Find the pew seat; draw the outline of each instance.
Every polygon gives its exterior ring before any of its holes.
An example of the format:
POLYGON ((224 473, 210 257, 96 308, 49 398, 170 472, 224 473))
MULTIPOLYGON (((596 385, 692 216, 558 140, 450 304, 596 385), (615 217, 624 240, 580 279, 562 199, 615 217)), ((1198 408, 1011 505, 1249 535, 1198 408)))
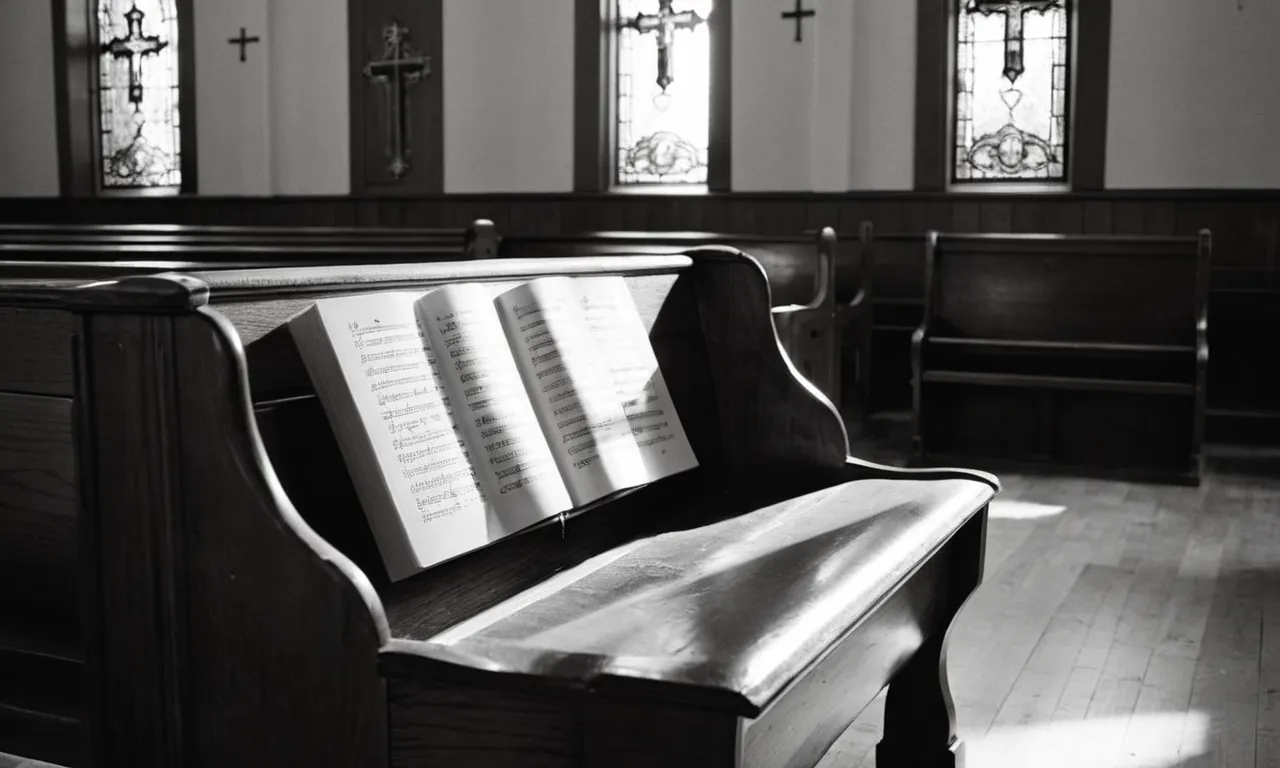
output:
POLYGON ((1000 461, 1044 468, 1198 483, 1200 478, 1207 360, 1207 306, 1210 246, 1207 231, 1197 238, 929 234, 927 251, 925 318, 913 336, 916 460, 943 461, 959 456, 989 467, 1000 461))
MULTIPOLYGON (((759 263, 730 248, 700 248, 690 253, 292 269, 225 270, 128 276, 78 285, 53 282, 0 291, 0 300, 54 322, 43 343, 24 346, 21 367, 0 384, 54 392, 68 439, 46 449, 43 465, 75 467, 56 492, 75 512, 42 517, 34 506, 0 507, 0 529, 12 513, 39 518, 46 549, 0 549, 8 573, 68 574, 72 656, 65 665, 78 689, 49 704, 0 675, 0 750, 38 758, 60 754, 67 765, 552 766, 813 766, 864 706, 888 684, 881 767, 958 765, 960 751, 945 670, 946 629, 981 578, 987 505, 999 486, 992 476, 960 469, 894 469, 851 458, 843 424, 830 403, 799 378, 773 338, 768 283, 759 263), (612 496, 397 582, 388 579, 339 450, 284 323, 320 296, 478 282, 497 292, 517 281, 552 275, 623 275, 632 291, 700 465, 696 470, 612 496), (43 735, 4 719, 9 702, 25 702, 48 728, 43 735), (69 366, 72 331, 77 363, 69 366)), ((0 625, 20 632, 29 616, 5 614, 0 625)))

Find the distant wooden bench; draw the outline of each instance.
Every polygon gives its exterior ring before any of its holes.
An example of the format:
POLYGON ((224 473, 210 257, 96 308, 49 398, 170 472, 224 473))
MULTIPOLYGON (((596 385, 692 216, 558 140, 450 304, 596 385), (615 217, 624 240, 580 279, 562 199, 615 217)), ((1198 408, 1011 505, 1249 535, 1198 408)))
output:
POLYGON ((985 466, 1028 465, 1200 482, 1207 360, 1207 305, 1211 246, 1208 230, 1194 238, 930 234, 926 267, 927 302, 923 322, 913 336, 915 441, 916 456, 930 462, 959 457, 985 466))
POLYGON ((466 228, 450 229, 196 226, 186 225, 0 225, 0 277, 40 277, 101 276, 174 270, 234 269, 278 266, 431 261, 493 257, 499 240, 493 223, 479 219, 466 228))
POLYGON ((870 273, 868 281, 870 316, 864 368, 864 415, 911 409, 911 335, 920 324, 925 304, 925 260, 926 240, 925 233, 877 232, 870 221, 860 224, 858 247, 870 273))
POLYGON ((475 238, 492 237, 496 234, 492 222, 478 219, 466 228, 258 226, 166 224, 0 224, 0 243, 25 244, 48 244, 185 245, 218 244, 275 245, 281 244, 349 246, 372 245, 388 246, 439 247, 444 251, 457 252, 475 238))
POLYGON ((841 382, 841 321, 862 316, 855 313, 838 315, 837 284, 850 294, 847 302, 857 299, 866 276, 857 257, 844 259, 844 274, 836 275, 837 237, 833 229, 827 228, 791 237, 707 232, 636 232, 614 231, 586 232, 562 235, 502 237, 498 252, 500 258, 588 257, 637 253, 681 253, 701 246, 728 246, 745 252, 760 264, 768 278, 774 323, 780 342, 801 374, 819 388, 839 409, 848 389, 841 382))
POLYGON ((42 416, 29 424, 1 420, 0 477, 9 485, 0 512, 0 600, 43 605, 38 613, 0 612, 0 750, 72 765, 246 765, 812 766, 876 693, 890 683, 878 766, 954 766, 959 750, 944 663, 947 627, 981 577, 986 508, 997 484, 991 476, 960 470, 898 470, 851 458, 840 418, 795 372, 772 339, 767 283, 757 264, 728 249, 699 249, 687 255, 666 255, 144 275, 88 284, 0 281, 0 315, 25 333, 1 333, 0 406, 42 416), (701 467, 502 541, 398 583, 388 583, 340 454, 284 323, 320 296, 479 281, 496 286, 545 274, 623 274, 634 294, 701 467), (40 619, 62 629, 53 642, 36 630, 40 619), (572 620, 577 628, 553 641, 547 632, 572 620))

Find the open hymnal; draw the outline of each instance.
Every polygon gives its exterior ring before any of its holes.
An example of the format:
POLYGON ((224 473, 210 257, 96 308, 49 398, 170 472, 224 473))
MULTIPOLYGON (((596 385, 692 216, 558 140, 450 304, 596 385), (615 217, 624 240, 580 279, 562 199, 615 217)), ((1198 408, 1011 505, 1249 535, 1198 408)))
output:
POLYGON ((321 299, 290 321, 290 329, 333 429, 390 577, 395 581, 606 495, 698 466, 672 403, 645 327, 622 277, 551 277, 532 280, 497 295, 485 284, 460 282, 421 293, 391 292, 321 299))

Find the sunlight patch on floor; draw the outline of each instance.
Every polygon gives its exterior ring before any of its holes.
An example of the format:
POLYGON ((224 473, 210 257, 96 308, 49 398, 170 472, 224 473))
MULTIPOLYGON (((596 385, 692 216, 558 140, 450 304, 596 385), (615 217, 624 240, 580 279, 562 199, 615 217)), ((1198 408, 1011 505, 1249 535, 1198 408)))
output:
POLYGON ((965 738, 967 763, 974 768, 1079 768, 1087 766, 1115 766, 1119 768, 1174 768, 1207 751, 1210 722, 1205 712, 1193 711, 1187 712, 1162 712, 1023 725, 993 727, 985 736, 965 738))
POLYGON ((1055 516, 1064 512, 1066 507, 1058 505, 1048 505, 1019 500, 1003 500, 998 498, 991 501, 989 509, 990 518, 1009 519, 1037 519, 1055 516))

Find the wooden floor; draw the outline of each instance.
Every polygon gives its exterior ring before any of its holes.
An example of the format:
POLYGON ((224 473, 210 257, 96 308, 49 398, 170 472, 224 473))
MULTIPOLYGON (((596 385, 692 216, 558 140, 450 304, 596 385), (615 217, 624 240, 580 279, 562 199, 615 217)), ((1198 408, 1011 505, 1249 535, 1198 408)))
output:
MULTIPOLYGON (((969 768, 1169 768, 1173 766, 1280 766, 1280 454, 1218 452, 1212 456, 1207 481, 1197 489, 1081 479, 1001 475, 1004 489, 991 508, 985 582, 962 610, 951 639, 950 672, 969 768)), ((821 763, 821 768, 870 768, 883 714, 882 697, 846 732, 821 763)), ((860 444, 855 455, 898 464, 893 450, 860 444)), ((40 768, 0 755, 0 768, 40 768)))
MULTIPOLYGON (((950 679, 969 768, 1236 766, 1280 767, 1280 454, 1218 450, 1211 457, 1208 480, 1198 489, 1080 479, 1001 475, 1004 489, 992 506, 984 583, 961 611, 950 642, 950 679)), ((821 763, 821 768, 872 767, 884 711, 881 696, 840 739, 821 763)), ((870 449, 872 460, 893 462, 893 456, 870 449)))

